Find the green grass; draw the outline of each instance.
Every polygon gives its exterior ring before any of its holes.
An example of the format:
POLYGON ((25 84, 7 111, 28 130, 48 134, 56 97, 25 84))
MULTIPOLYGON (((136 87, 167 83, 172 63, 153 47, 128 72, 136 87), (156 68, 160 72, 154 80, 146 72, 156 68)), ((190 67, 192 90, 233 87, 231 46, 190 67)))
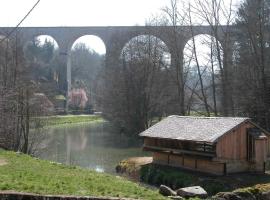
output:
POLYGON ((0 190, 5 191, 5 190, 21 192, 27 192, 39 194, 64 195, 96 196, 102 196, 123 197, 139 199, 148 199, 159 200, 166 199, 156 191, 150 190, 138 185, 123 178, 110 175, 103 173, 99 173, 78 167, 68 166, 47 161, 33 158, 29 156, 8 151, 0 150, 0 161, 4 160, 7 164, 0 166, 0 190))
POLYGON ((45 126, 53 126, 70 124, 79 123, 97 122, 104 122, 104 120, 101 116, 95 115, 55 115, 57 116, 40 117, 42 125, 45 126))

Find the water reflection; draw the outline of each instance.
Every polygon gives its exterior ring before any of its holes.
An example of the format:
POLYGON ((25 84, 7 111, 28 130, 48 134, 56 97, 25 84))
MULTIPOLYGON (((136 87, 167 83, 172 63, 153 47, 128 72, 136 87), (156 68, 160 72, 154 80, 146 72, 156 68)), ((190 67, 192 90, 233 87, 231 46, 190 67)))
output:
POLYGON ((46 147, 40 152, 40 158, 63 163, 70 165, 76 165, 88 168, 93 169, 99 172, 104 172, 115 173, 115 167, 120 160, 130 157, 146 155, 141 149, 142 140, 136 137, 132 137, 124 134, 117 133, 114 128, 107 123, 102 123, 96 124, 90 123, 88 124, 83 124, 61 127, 54 127, 47 130, 46 131, 48 135, 47 139, 42 145, 46 147))

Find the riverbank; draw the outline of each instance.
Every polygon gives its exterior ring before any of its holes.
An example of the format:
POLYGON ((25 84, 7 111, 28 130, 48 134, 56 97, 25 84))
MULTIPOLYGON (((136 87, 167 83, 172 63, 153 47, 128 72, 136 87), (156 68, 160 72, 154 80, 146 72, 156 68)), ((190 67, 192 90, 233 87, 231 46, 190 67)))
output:
MULTIPOLYGON (((151 163, 151 157, 138 157, 134 158, 131 158, 121 161, 117 167, 118 172, 128 176, 133 179, 137 179, 137 181, 141 181, 147 184, 157 187, 161 185, 165 185, 175 190, 185 187, 196 186, 200 186, 206 190, 209 196, 212 196, 220 193, 220 196, 225 195, 230 195, 235 196, 235 194, 241 193, 249 195, 250 194, 257 196, 265 192, 269 192, 269 198, 270 196, 270 172, 266 172, 265 174, 253 174, 249 173, 235 174, 224 176, 213 176, 203 173, 195 172, 178 168, 171 167, 158 165, 151 163)), ((239 200, 246 198, 239 198, 239 200)))
POLYGON ((88 196, 95 196, 100 197, 104 196, 152 200, 161 200, 166 199, 157 192, 147 189, 135 183, 129 181, 121 177, 109 175, 110 174, 100 173, 78 167, 65 165, 38 159, 25 155, 7 151, 0 150, 0 191, 11 191, 31 193, 46 195, 65 195, 88 196))
POLYGON ((94 122, 98 123, 100 122, 104 122, 105 120, 99 115, 57 115, 53 116, 49 116, 43 117, 38 118, 41 119, 41 122, 44 127, 57 126, 71 124, 85 123, 94 122))

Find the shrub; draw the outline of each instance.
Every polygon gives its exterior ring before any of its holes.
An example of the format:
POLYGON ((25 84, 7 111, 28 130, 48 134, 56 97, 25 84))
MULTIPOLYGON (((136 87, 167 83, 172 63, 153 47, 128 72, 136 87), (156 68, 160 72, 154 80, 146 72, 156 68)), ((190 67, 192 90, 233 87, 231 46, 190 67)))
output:
POLYGON ((140 178, 142 182, 145 182, 152 185, 159 186, 162 184, 166 185, 174 189, 179 189, 177 188, 191 186, 195 181, 195 177, 189 174, 173 168, 163 166, 159 166, 151 164, 150 165, 146 165, 141 168, 140 174, 140 178))

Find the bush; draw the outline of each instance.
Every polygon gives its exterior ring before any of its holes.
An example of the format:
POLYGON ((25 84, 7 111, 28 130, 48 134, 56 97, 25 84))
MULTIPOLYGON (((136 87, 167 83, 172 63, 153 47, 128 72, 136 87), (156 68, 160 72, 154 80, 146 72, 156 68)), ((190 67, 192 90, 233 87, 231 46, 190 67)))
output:
POLYGON ((140 177, 141 181, 152 185, 159 186, 162 184, 166 185, 174 189, 178 189, 178 188, 190 186, 195 182, 196 178, 193 176, 187 173, 177 170, 173 168, 163 166, 159 166, 151 164, 143 166, 142 167, 140 173, 140 177))

